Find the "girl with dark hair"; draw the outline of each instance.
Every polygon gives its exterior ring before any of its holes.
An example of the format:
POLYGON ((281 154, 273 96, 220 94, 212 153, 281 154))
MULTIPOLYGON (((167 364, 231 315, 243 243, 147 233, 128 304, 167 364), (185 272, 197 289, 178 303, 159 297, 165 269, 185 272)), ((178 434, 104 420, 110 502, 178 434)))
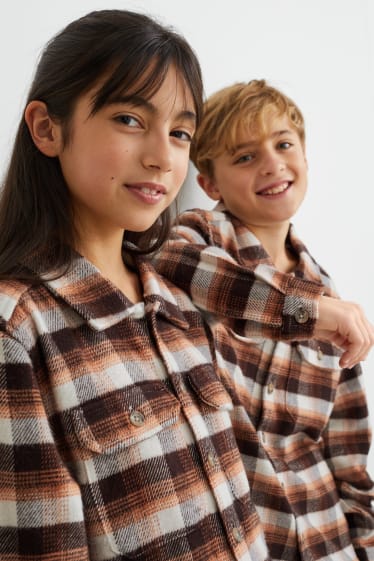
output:
POLYGON ((267 560, 268 556, 229 419, 231 401, 215 372, 215 353, 200 314, 184 293, 159 277, 144 255, 157 249, 168 234, 169 208, 187 173, 190 141, 201 115, 202 85, 199 63, 185 39, 146 16, 125 11, 111 10, 91 13, 69 25, 47 45, 37 69, 17 136, 1 199, 0 281, 0 558, 4 560, 100 561, 134 559, 149 561, 267 560))
MULTIPOLYGON (((116 10, 108 10, 90 14, 70 24, 46 46, 38 66, 28 97, 25 117, 20 124, 4 188, 0 209, 0 222, 3 228, 0 243, 0 278, 40 277, 34 268, 20 271, 19 266, 32 255, 32 263, 36 254, 48 244, 50 261, 44 261, 43 272, 66 270, 72 260, 76 233, 77 209, 72 200, 64 169, 55 146, 49 143, 50 125, 58 127, 60 149, 67 154, 72 138, 76 105, 85 95, 89 119, 94 121, 109 107, 129 102, 135 107, 141 99, 148 100, 159 90, 171 68, 176 71, 173 77, 176 87, 179 78, 180 94, 186 103, 189 94, 193 107, 193 116, 184 111, 185 122, 194 127, 196 118, 200 117, 202 102, 202 85, 199 65, 186 41, 171 30, 166 30, 144 15, 116 10), (45 133, 42 147, 40 138, 36 138, 30 121, 36 125, 36 115, 45 133)), ((151 252, 161 245, 167 235, 170 218, 167 206, 176 193, 160 197, 163 205, 149 205, 161 215, 154 225, 151 219, 145 235, 142 224, 140 236, 134 233, 140 229, 134 225, 134 232, 124 236, 124 246, 130 254, 151 252)), ((170 135, 185 148, 188 156, 190 135, 177 130, 170 135)), ((121 121, 134 133, 136 121, 124 116, 121 121)), ((102 149, 112 150, 107 141, 102 149)), ((120 115, 112 120, 121 122, 120 115)), ((156 150, 161 153, 161 143, 156 150)), ((170 104, 177 100, 170 99, 170 104)))
MULTIPOLYGON (((202 317, 187 295, 156 273, 147 256, 157 250, 169 235, 169 208, 186 175, 191 140, 202 113, 202 84, 199 64, 191 48, 181 36, 144 15, 120 10, 106 10, 89 14, 71 23, 46 46, 36 71, 17 136, 0 203, 0 557, 2 561, 118 561, 128 559, 147 561, 265 561, 269 559, 259 519, 250 497, 248 483, 229 419, 233 401, 222 383, 237 367, 234 353, 224 362, 202 317)), ((309 299, 311 319, 295 327, 288 312, 304 303, 297 278, 296 307, 290 297, 273 290, 274 313, 285 305, 293 335, 310 337, 315 319, 313 303, 319 295, 318 287, 309 299)), ((253 328, 261 310, 254 294, 253 323, 248 315, 243 327, 253 328)), ((250 301, 251 286, 243 282, 240 298, 250 301)), ((279 317, 267 319, 277 333, 279 317)), ((254 429, 251 447, 261 448, 254 429)))

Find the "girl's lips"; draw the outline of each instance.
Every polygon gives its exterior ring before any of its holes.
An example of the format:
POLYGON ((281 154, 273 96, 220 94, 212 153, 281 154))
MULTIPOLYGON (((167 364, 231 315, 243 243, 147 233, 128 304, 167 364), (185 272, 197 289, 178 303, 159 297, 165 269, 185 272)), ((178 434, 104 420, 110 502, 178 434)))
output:
POLYGON ((165 186, 161 184, 149 183, 137 183, 135 184, 125 184, 125 187, 130 191, 140 200, 145 203, 150 204, 155 204, 159 202, 167 192, 165 186))
POLYGON ((288 190, 292 183, 291 181, 284 181, 280 182, 274 183, 273 184, 264 188, 256 192, 257 195, 268 196, 272 196, 279 195, 283 193, 288 190))

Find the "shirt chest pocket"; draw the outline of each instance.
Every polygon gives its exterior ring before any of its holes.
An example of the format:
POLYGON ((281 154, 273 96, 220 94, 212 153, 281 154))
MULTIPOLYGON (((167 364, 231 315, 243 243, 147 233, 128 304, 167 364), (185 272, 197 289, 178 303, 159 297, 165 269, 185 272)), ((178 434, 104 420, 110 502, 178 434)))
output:
MULTIPOLYGON (((109 559, 119 555, 132 559, 168 559, 171 551, 183 553, 202 536, 206 529, 206 520, 216 516, 217 507, 199 457, 199 451, 178 400, 163 382, 142 383, 98 397, 69 412, 71 434, 71 441, 75 446, 75 460, 70 464, 81 487, 85 524, 92 559, 109 559)), ((222 457, 222 466, 228 473, 232 493, 243 501, 247 500, 248 486, 247 479, 238 477, 237 469, 240 462, 234 439, 229 428, 227 410, 231 408, 231 400, 211 368, 198 367, 190 372, 186 384, 197 393, 201 410, 206 410, 205 425, 198 421, 195 429, 222 434, 216 441, 217 458, 224 452, 228 458, 222 457), (233 454, 227 454, 231 443, 233 454)), ((203 436, 201 446, 207 444, 203 436)), ((194 407, 194 399, 189 406, 194 407)), ((216 468, 209 464, 211 470, 216 468)))
POLYGON ((71 419, 78 446, 98 454, 112 453, 121 449, 131 446, 151 437, 176 422, 180 413, 180 403, 167 389, 164 383, 155 381, 142 383, 115 391, 85 403, 70 412, 71 419))
POLYGON ((294 422, 294 432, 302 431, 310 435, 314 440, 318 440, 330 417, 332 411, 337 388, 340 378, 339 357, 334 354, 334 349, 329 345, 320 345, 312 343, 308 345, 299 344, 293 347, 290 364, 290 369, 287 381, 286 402, 287 409, 294 422))
POLYGON ((182 501, 187 502, 189 509, 199 511, 199 505, 189 505, 190 486, 194 484, 193 476, 194 472, 193 460, 184 440, 180 403, 161 381, 142 383, 102 396, 82 405, 69 413, 76 450, 76 461, 72 465, 81 488, 88 539, 93 558, 110 558, 114 555, 126 554, 126 558, 152 558, 152 550, 159 541, 166 543, 182 537, 186 532, 179 506, 182 501))

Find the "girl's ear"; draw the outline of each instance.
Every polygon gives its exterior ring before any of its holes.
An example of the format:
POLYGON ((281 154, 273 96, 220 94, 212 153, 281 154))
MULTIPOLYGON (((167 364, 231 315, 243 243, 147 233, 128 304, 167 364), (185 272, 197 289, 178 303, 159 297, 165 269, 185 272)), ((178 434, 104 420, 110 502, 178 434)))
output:
POLYGON ((49 114, 45 103, 37 100, 32 100, 27 106, 25 110, 24 117, 34 143, 39 150, 45 155, 50 157, 54 157, 59 155, 62 145, 61 127, 53 121, 49 114))
POLYGON ((221 199, 221 195, 219 191, 216 186, 215 180, 212 178, 206 175, 202 174, 198 174, 197 176, 197 180, 200 186, 211 199, 216 201, 220 201, 221 199))

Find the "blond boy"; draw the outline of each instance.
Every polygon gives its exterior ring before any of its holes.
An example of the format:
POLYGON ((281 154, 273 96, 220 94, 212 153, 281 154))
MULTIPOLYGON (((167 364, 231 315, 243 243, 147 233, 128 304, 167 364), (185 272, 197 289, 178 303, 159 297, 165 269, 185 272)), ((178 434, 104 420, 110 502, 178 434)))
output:
MULTIPOLYGON (((218 205, 211 211, 195 209, 179 216, 173 239, 157 258, 158 270, 189 292, 195 302, 205 313, 218 348, 217 367, 235 363, 231 380, 226 380, 234 405, 232 418, 256 506, 262 520, 271 557, 275 560, 348 561, 374 559, 374 515, 371 505, 374 495, 373 483, 365 468, 370 442, 367 405, 359 365, 341 369, 339 363, 340 353, 332 343, 345 347, 340 338, 326 337, 322 328, 313 338, 292 332, 275 334, 267 327, 280 316, 278 302, 264 298, 259 288, 257 300, 255 277, 286 291, 288 284, 300 282, 305 290, 308 285, 319 288, 325 306, 338 302, 333 285, 327 274, 310 255, 290 222, 304 198, 307 186, 304 119, 296 103, 263 80, 229 86, 211 96, 206 102, 204 117, 193 144, 191 158, 199 171, 198 183, 218 205), (246 322, 247 293, 243 287, 252 282, 251 313, 257 310, 258 322, 249 334, 246 322), (251 425, 256 427, 257 441, 251 435, 251 425)), ((310 319, 300 306, 293 315, 301 326, 310 319)))

